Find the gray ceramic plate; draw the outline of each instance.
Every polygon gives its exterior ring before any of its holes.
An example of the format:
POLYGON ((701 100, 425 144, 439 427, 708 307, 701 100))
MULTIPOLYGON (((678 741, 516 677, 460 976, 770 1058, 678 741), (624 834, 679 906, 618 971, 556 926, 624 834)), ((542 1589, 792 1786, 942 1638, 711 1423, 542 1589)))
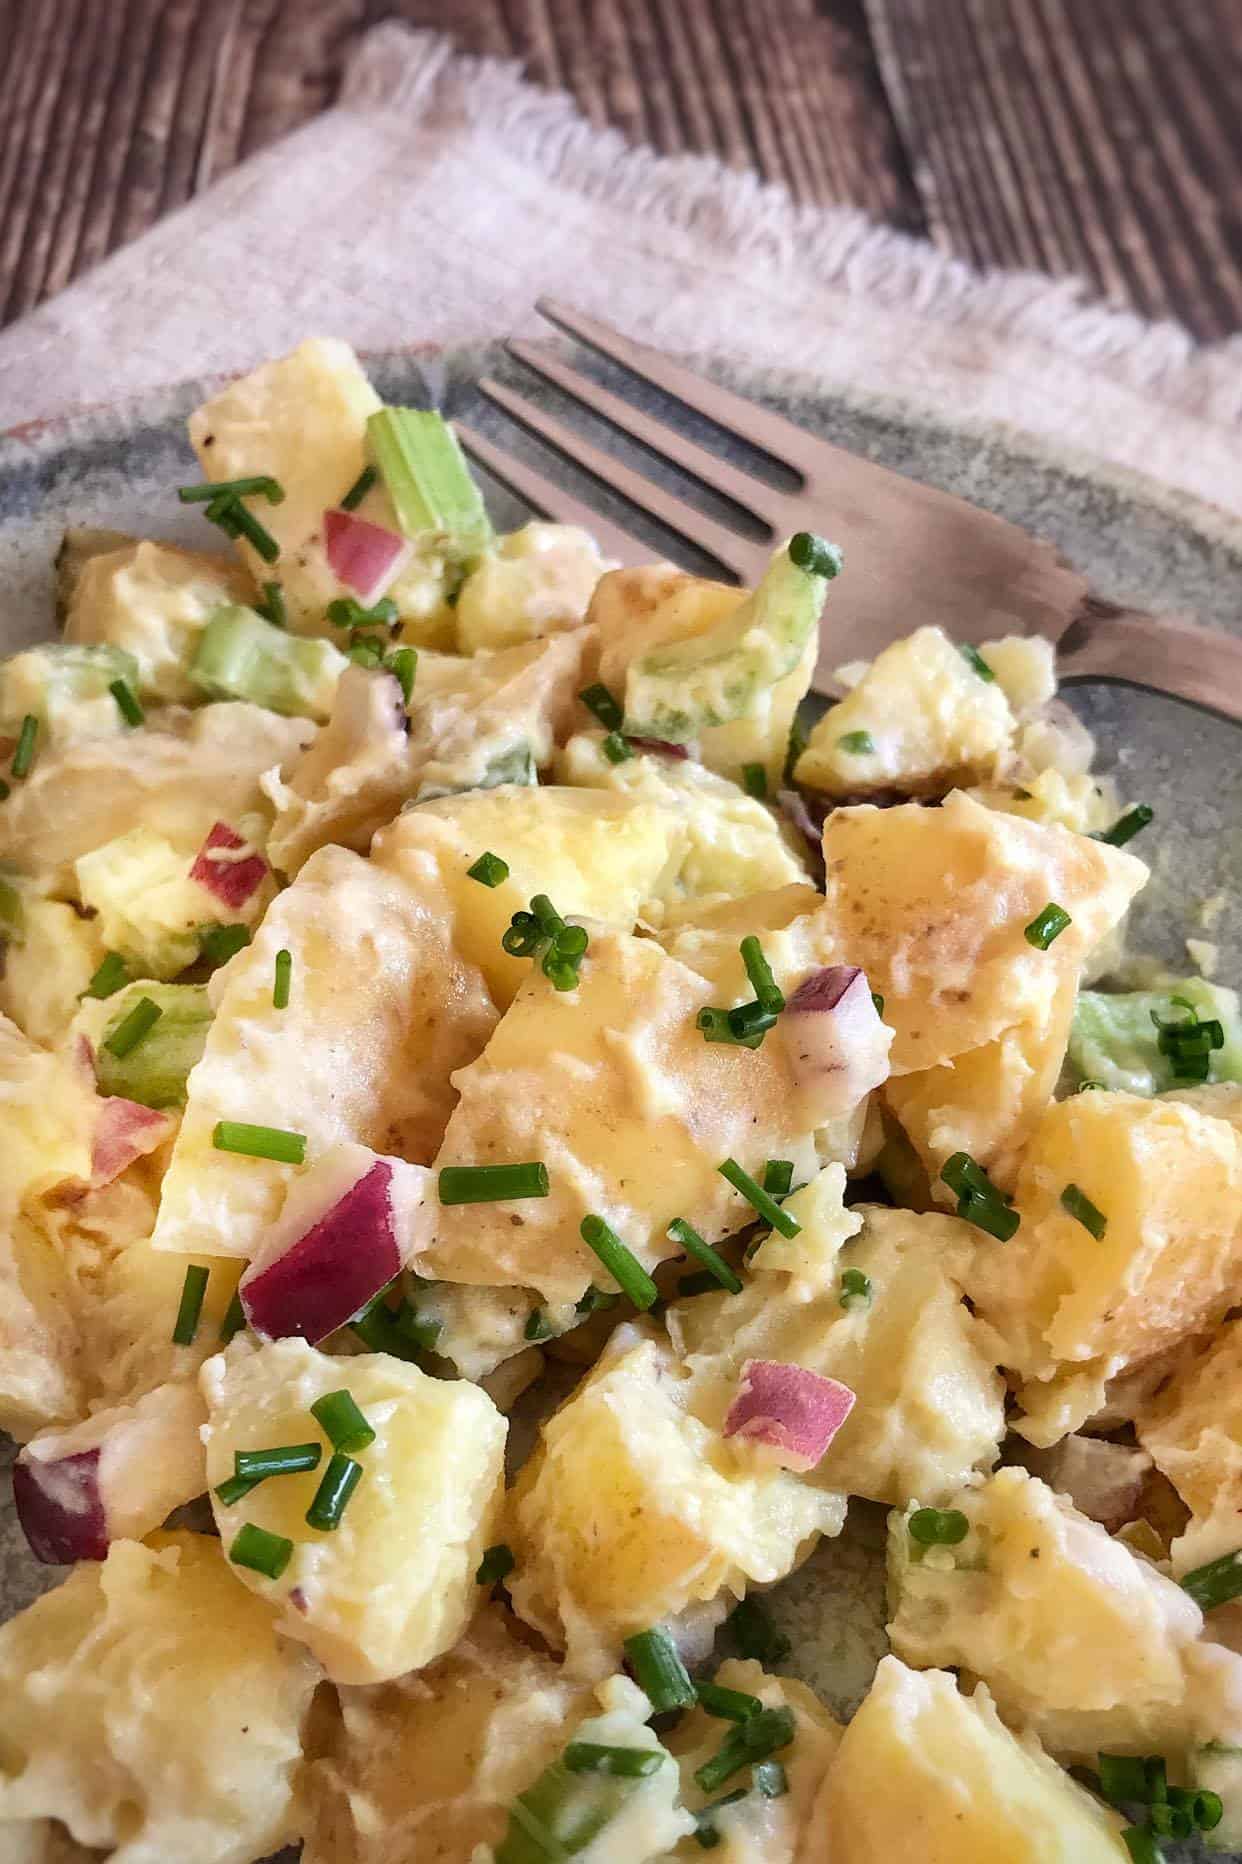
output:
MULTIPOLYGON (((1065 457, 1009 431, 968 429, 866 395, 839 393, 792 375, 761 379, 734 368, 720 379, 842 445, 972 499, 1047 536, 1090 575, 1099 594, 1151 609, 1190 612, 1206 623, 1242 629, 1242 522, 1081 457, 1065 457)), ((23 430, 0 440, 0 643, 3 651, 47 635, 53 627, 51 563, 66 523, 95 524, 188 541, 210 537, 200 519, 176 505, 174 486, 198 475, 184 435, 184 416, 202 396, 202 384, 189 385, 133 404, 23 430)), ((1135 915, 1133 943, 1177 967, 1186 965, 1185 937, 1204 936, 1197 909, 1214 894, 1238 895, 1242 869, 1242 741, 1238 728, 1179 703, 1124 688, 1078 687, 1070 701, 1098 736, 1101 768, 1114 774, 1123 798, 1151 802, 1158 820, 1139 846, 1155 876, 1135 915)), ((773 1598, 773 1609, 795 1641, 795 1666, 843 1712, 857 1703, 883 1644, 882 1514, 867 1506, 854 1508, 846 1535, 821 1549, 773 1598)), ((511 373, 502 352, 479 349, 370 358, 375 384, 389 400, 429 403, 462 415, 555 474, 557 463, 486 409, 473 386, 483 372, 511 373)), ((0 1509, 0 1610, 14 1611, 57 1575, 37 1573, 4 1506, 0 1509)), ((655 396, 636 397, 744 465, 763 468, 756 457, 655 396)), ((1221 944, 1221 978, 1242 978, 1242 943, 1234 909, 1228 906, 1211 936, 1221 944)), ((661 534, 600 494, 600 509, 651 539, 653 555, 678 554, 661 534)), ((489 502, 500 525, 520 522, 523 509, 490 484, 489 502)), ((609 437, 617 451, 648 472, 659 470, 641 449, 609 437)), ((687 494, 715 515, 734 516, 713 497, 692 487, 687 494)), ((831 536, 831 512, 820 525, 831 536)))

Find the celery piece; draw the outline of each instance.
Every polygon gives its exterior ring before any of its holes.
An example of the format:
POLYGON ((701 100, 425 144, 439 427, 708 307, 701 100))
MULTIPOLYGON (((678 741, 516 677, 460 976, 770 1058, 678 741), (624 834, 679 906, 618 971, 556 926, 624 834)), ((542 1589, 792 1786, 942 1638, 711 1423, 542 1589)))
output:
POLYGON ((438 413, 401 407, 387 407, 368 418, 368 439, 403 532, 411 538, 427 532, 444 533, 475 551, 487 543, 493 532, 481 497, 454 432, 438 413))
POLYGON ((1164 1023, 1188 1018, 1189 1012, 1172 1001, 1182 997, 1202 1021, 1219 1020, 1224 1034, 1224 1046, 1210 1054, 1208 1082, 1242 1082, 1242 1027, 1237 992, 1197 978, 1171 984, 1163 991, 1111 993, 1082 991, 1077 999, 1069 1045, 1069 1059, 1080 1080, 1098 1081, 1104 1088, 1148 1096, 1194 1083, 1175 1074, 1173 1059, 1160 1051, 1158 1028, 1151 1018, 1154 1011, 1164 1023))
POLYGON ((426 783, 420 786, 414 801, 419 803, 480 789, 488 789, 508 784, 530 787, 537 785, 538 779, 533 753, 528 741, 521 740, 490 759, 476 779, 459 783, 426 783))
POLYGON ((115 1008, 97 1046, 96 1067, 100 1093, 120 1096, 155 1109, 184 1106, 186 1097, 186 1079, 202 1054, 212 1017, 205 986, 166 984, 145 980, 133 984, 112 1000, 115 1008), (108 1038, 143 996, 151 999, 163 1013, 144 1041, 118 1060, 105 1046, 108 1038))
POLYGON ((24 717, 32 714, 44 726, 63 721, 74 706, 107 697, 111 715, 116 708, 109 689, 115 681, 124 680, 132 690, 137 690, 139 679, 138 663, 128 651, 112 644, 47 643, 19 652, 0 664, 0 732, 13 736, 24 717))
POLYGON ((303 715, 322 721, 328 718, 338 677, 349 662, 328 640, 287 634, 244 606, 230 605, 216 610, 202 633, 188 670, 190 679, 211 698, 245 700, 284 715, 303 715))

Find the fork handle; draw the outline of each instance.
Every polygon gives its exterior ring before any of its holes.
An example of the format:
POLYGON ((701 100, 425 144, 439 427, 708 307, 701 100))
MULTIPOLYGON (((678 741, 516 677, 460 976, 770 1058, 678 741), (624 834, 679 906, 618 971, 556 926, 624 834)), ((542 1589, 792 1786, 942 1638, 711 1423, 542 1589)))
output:
POLYGON ((1115 606, 1089 597, 1058 644, 1058 675, 1062 682, 1101 680, 1140 687, 1199 705, 1242 724, 1242 637, 1115 606))

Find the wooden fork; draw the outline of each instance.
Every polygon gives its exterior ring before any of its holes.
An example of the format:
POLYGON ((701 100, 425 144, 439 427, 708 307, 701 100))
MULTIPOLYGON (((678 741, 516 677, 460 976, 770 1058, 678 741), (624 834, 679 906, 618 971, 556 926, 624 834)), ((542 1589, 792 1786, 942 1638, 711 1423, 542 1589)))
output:
MULTIPOLYGON (((486 397, 592 476, 712 556, 741 583, 755 582, 776 539, 802 529, 822 532, 844 548, 847 571, 826 604, 814 690, 834 696, 833 669, 850 660, 865 659, 920 625, 936 624, 960 642, 977 644, 1007 633, 1044 636, 1057 646, 1061 682, 1100 680, 1136 685, 1190 701, 1242 723, 1242 638, 1112 604, 1090 594, 1086 579, 1048 544, 998 516, 842 449, 559 302, 540 300, 538 310, 558 327, 707 418, 793 468, 802 481, 795 492, 783 492, 743 471, 590 379, 558 356, 523 341, 507 345, 520 362, 582 405, 750 513, 768 530, 766 542, 744 537, 638 473, 511 388, 489 377, 478 385, 486 397)), ((651 560, 652 550, 555 483, 460 422, 456 429, 467 452, 539 513, 590 529, 606 554, 627 565, 651 560)))

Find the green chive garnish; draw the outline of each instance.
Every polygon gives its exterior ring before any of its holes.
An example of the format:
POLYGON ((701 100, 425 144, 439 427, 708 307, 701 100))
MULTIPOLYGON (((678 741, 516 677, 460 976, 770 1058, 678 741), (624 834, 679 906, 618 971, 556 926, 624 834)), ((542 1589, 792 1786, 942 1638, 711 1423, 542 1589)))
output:
POLYGON ((172 1337, 173 1343, 180 1345, 191 1345, 197 1332, 205 1294, 210 1274, 209 1268, 198 1265, 189 1265, 186 1270, 172 1337))
POLYGON ((1179 1583, 1205 1614, 1242 1594, 1242 1548, 1216 1559, 1184 1575, 1179 1583))
POLYGON ((777 1760, 766 1760, 755 1765, 752 1776, 755 1787, 762 1797, 770 1799, 784 1796, 788 1791, 788 1781, 784 1766, 777 1760))
POLYGON ((765 1013, 779 1013, 785 1006, 785 998, 776 983, 757 936, 749 935, 741 940, 740 951, 755 998, 765 1013))
POLYGON ((293 1543, 290 1539, 270 1532, 254 1524, 247 1523, 240 1529, 229 1550, 229 1559, 233 1563, 255 1571, 272 1580, 278 1579, 286 1569, 293 1554, 293 1543))
POLYGON ((397 1327, 421 1351, 430 1351, 435 1348, 443 1330, 443 1321, 430 1315, 420 1314, 416 1307, 405 1301, 397 1312, 397 1327))
POLYGON ((509 866, 502 858, 487 850, 467 871, 468 876, 488 888, 495 888, 509 877, 509 866))
POLYGON ((885 999, 882 993, 871 991, 872 1001, 878 1015, 882 1018, 884 1013, 885 999))
POLYGON ((565 1766, 572 1773, 601 1773, 622 1778, 645 1778, 657 1771, 666 1758, 662 1749, 641 1748, 574 1742, 566 1747, 563 1758, 565 1766))
POLYGON ((132 727, 142 726, 145 722, 145 712, 126 680, 118 679, 110 683, 109 688, 126 723, 132 727))
POLYGON ((767 1667, 783 1662, 790 1654, 792 1646, 788 1637, 776 1627, 764 1607, 753 1597, 741 1601, 729 1617, 727 1623, 741 1656, 755 1660, 767 1667))
POLYGON ((860 729, 843 734, 837 741, 838 748, 852 755, 864 755, 873 753, 875 749, 874 740, 868 731, 860 729))
POLYGON ((838 1303, 844 1308, 849 1309, 855 1306, 869 1306, 872 1298, 872 1285, 869 1277, 858 1268, 848 1268, 842 1272, 840 1280, 841 1290, 838 1303))
POLYGON ((219 1339, 226 1344, 248 1324, 239 1291, 235 1290, 220 1326, 219 1339))
POLYGON ((40 723, 34 714, 26 714, 20 728, 17 745, 11 763, 11 776, 15 779, 22 779, 28 776, 34 761, 36 743, 40 723))
POLYGON ((607 761, 615 765, 633 758, 634 752, 623 736, 616 731, 606 735, 601 743, 601 749, 607 761))
POLYGON ((683 1219, 677 1217, 667 1227, 667 1234, 679 1243, 687 1253, 702 1264, 710 1279, 732 1294, 742 1293, 743 1283, 731 1267, 706 1240, 683 1219))
POLYGON ((375 465, 366 465, 340 501, 340 508, 347 511, 354 511, 376 482, 378 475, 375 465))
POLYGON ((1151 1791, 1148 1761, 1141 1757, 1115 1755, 1102 1752, 1098 1756, 1098 1769, 1101 1793, 1111 1804, 1150 1803, 1151 1791))
POLYGON ((444 1206, 544 1197, 549 1196, 549 1178, 547 1168, 541 1161, 515 1164, 441 1168, 438 1179, 439 1201, 444 1206))
POLYGON ((747 795, 756 800, 765 801, 767 797, 767 774, 764 765, 756 763, 747 763, 742 766, 742 785, 747 795))
POLYGON ((698 1704, 711 1716, 736 1722, 745 1721, 761 1712, 763 1705, 760 1699, 748 1693, 721 1686, 710 1682, 696 1684, 698 1704))
POLYGON ((775 1025, 776 1015, 762 1011, 760 1005, 754 1004, 730 1011, 715 1007, 704 1007, 697 1014, 696 1025, 707 1041, 748 1048, 753 1050, 761 1046, 766 1030, 775 1025), (742 1011, 753 1012, 745 1016, 742 1011))
POLYGON ((348 1389, 343 1388, 323 1395, 310 1406, 311 1415, 315 1417, 335 1450, 349 1455, 366 1448, 375 1440, 376 1434, 348 1389))
POLYGON ((240 498, 250 496, 263 496, 273 505, 281 503, 285 496, 284 490, 275 479, 267 475, 258 475, 232 480, 178 487, 178 499, 184 503, 209 503, 221 497, 240 498))
POLYGON ((762 1184, 763 1191, 775 1199, 780 1199, 790 1194, 793 1178, 793 1162, 788 1160, 771 1159, 766 1162, 762 1184))
POLYGON ((1071 916, 1055 903, 1049 903, 1024 930, 1024 936, 1029 944, 1038 949, 1047 950, 1051 945, 1072 922, 1071 916))
POLYGON ((1163 1854, 1149 1826, 1129 1826, 1122 1831, 1121 1836, 1129 1854, 1132 1864, 1163 1864, 1163 1854))
POLYGON ((843 566, 843 554, 837 546, 814 534, 800 531, 792 537, 788 546, 788 556, 796 567, 831 580, 839 574, 843 566))
POLYGON ((122 1059, 134 1050, 150 1032, 163 1014, 162 1008, 145 995, 134 1006, 101 1045, 117 1059, 122 1059))
POLYGON ((1224 1045, 1223 1027, 1219 1019, 1201 1020, 1193 1004, 1186 998, 1174 996, 1170 1005, 1186 1010, 1186 1018, 1163 1020, 1155 1010, 1151 1012, 1152 1021, 1159 1033, 1157 1044, 1160 1053, 1170 1059, 1175 1079, 1206 1082, 1209 1074, 1211 1053, 1224 1045))
MULTIPOLYGON (((1193 1825, 1189 1810, 1176 1802, 1170 1801, 1154 1803, 1149 1811, 1149 1823, 1151 1831, 1155 1834, 1180 1840, 1188 1838, 1191 1834, 1193 1825)), ((1175 1789, 1170 1789, 1170 1796, 1175 1789)))
POLYGON ((575 1313, 579 1316, 585 1316, 598 1311, 609 1310, 619 1304, 621 1298, 619 1294, 603 1292, 591 1285, 575 1305, 575 1313))
POLYGON ((293 961, 291 951, 282 948, 276 955, 274 965, 273 1008, 284 1009, 289 1005, 293 961))
POLYGON ((279 582, 270 580, 263 582, 264 600, 255 605, 256 611, 274 626, 283 629, 287 629, 287 614, 283 588, 279 582))
MULTIPOLYGON (((274 537, 244 505, 234 500, 229 516, 236 532, 245 538, 265 562, 274 563, 280 555, 279 545, 274 537)), ((211 507, 207 509, 210 517, 211 507)))
POLYGON ((410 1339, 408 1330, 400 1324, 404 1317, 404 1307, 399 1314, 387 1305, 386 1296, 389 1290, 388 1286, 377 1293, 349 1322, 350 1329, 371 1351, 386 1354, 408 1363, 416 1363, 419 1349, 418 1343, 410 1339))
POLYGON ((630 1250, 599 1215, 587 1215, 580 1224, 580 1236, 617 1282, 621 1290, 637 1308, 643 1311, 649 1310, 658 1298, 658 1288, 630 1250))
POLYGON ((1081 1190, 1077 1185, 1070 1183, 1060 1193, 1060 1203, 1067 1213, 1084 1227, 1097 1240, 1103 1240, 1107 1227, 1107 1218, 1081 1190))
POLYGON ((694 1813, 696 1824, 695 1836, 700 1847, 706 1850, 716 1848, 721 1842, 721 1835, 715 1824, 715 1816, 722 1810, 747 1798, 747 1789, 743 1787, 734 1790, 694 1813))
POLYGON ((1220 1795, 1209 1789, 1198 1789, 1189 1795, 1189 1809, 1194 1827, 1201 1832, 1215 1829, 1220 1823, 1223 1817, 1223 1802, 1220 1795))
POLYGON ((1112 846, 1122 847, 1154 819, 1154 810, 1146 804, 1139 804, 1125 813, 1106 830, 1096 832, 1093 838, 1112 846))
POLYGON ((522 1335, 527 1342, 536 1343, 553 1337, 555 1330, 542 1308, 537 1307, 529 1313, 522 1335))
POLYGON ((712 1792, 743 1767, 766 1759, 774 1753, 788 1746, 794 1740, 795 1726, 792 1711, 787 1708, 763 1708, 760 1713, 733 1727, 714 1756, 695 1771, 694 1777, 702 1792, 712 1792))
POLYGON ((994 682, 996 676, 993 669, 973 645, 963 643, 959 645, 959 652, 979 677, 988 682, 994 682))
POLYGON ((213 1146, 225 1152, 299 1166, 305 1161, 306 1139, 304 1135, 272 1127, 232 1121, 219 1121, 213 1130, 213 1146))
POLYGON ((130 982, 128 971, 124 961, 117 952, 108 952, 93 975, 83 994, 87 998, 106 1000, 130 982))
POLYGON ((920 1546, 956 1545, 964 1540, 969 1530, 968 1518, 959 1510, 950 1509, 920 1508, 908 1518, 909 1537, 920 1546))
POLYGON ((338 1528, 346 1506, 364 1473, 362 1465, 353 1459, 339 1452, 334 1452, 305 1517, 307 1524, 313 1528, 325 1532, 334 1531, 338 1528))
POLYGON ((515 1557, 507 1544, 499 1543, 485 1550, 475 1576, 477 1584, 491 1586, 505 1579, 516 1565, 515 1557))
POLYGON ((696 1690, 677 1649, 667 1632, 657 1626, 624 1639, 624 1648, 635 1679, 657 1713, 693 1705, 696 1700, 696 1690))
POLYGON ((199 930, 199 946, 201 955, 215 968, 219 968, 240 950, 251 943, 251 929, 240 923, 206 925, 199 930))
POLYGON ((800 1233, 801 1226, 791 1214, 781 1208, 741 1167, 736 1160, 729 1158, 716 1169, 752 1206, 769 1225, 787 1239, 791 1239, 800 1233))
POLYGON ((957 1215, 1001 1241, 1007 1241, 1016 1233, 1021 1221, 1020 1214, 1010 1206, 984 1170, 964 1151, 951 1156, 941 1171, 940 1177, 957 1195, 957 1215))
POLYGON ((601 683, 596 683, 579 692, 578 698, 587 710, 594 716, 607 732, 619 732, 623 722, 623 708, 609 689, 601 683))
POLYGON ((395 625, 399 618, 395 602, 390 598, 382 598, 366 609, 355 597, 335 598, 327 604, 326 615, 334 625, 354 631, 368 629, 387 630, 395 625))
POLYGON ((250 1494, 257 1485, 258 1481, 233 1475, 216 1487, 214 1493, 224 1506, 233 1506, 250 1494))
POLYGON ((308 1442, 249 1451, 235 1451, 235 1477, 253 1483, 257 1483, 272 1477, 314 1470, 321 1460, 322 1448, 318 1443, 308 1442))
POLYGON ((414 688, 417 669, 417 653, 414 648, 406 646, 395 650, 384 660, 384 666, 398 681, 405 703, 409 704, 414 688))

